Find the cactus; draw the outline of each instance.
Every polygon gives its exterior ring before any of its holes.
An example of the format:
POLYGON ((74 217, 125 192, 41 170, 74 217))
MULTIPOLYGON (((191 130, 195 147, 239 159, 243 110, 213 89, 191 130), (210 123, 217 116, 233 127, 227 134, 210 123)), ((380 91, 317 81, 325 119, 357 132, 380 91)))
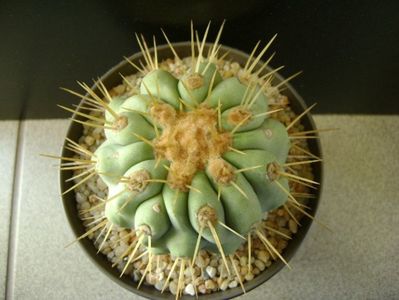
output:
MULTIPOLYGON (((294 175, 284 170, 293 163, 286 163, 293 136, 289 136, 289 128, 311 109, 307 110, 287 126, 271 117, 281 109, 269 110, 269 96, 264 90, 270 83, 275 71, 260 76, 268 62, 259 68, 258 63, 274 38, 263 49, 258 56, 251 55, 239 76, 222 78, 217 65, 220 37, 223 27, 219 30, 216 40, 205 56, 205 43, 209 28, 209 24, 202 40, 194 41, 194 31, 192 26, 192 48, 191 67, 179 78, 159 67, 155 39, 153 51, 149 51, 146 40, 137 38, 146 63, 139 66, 129 61, 143 76, 138 93, 112 97, 100 80, 96 84, 102 96, 98 95, 84 83, 79 83, 88 96, 66 90, 84 99, 88 109, 100 108, 105 111, 104 118, 98 118, 79 110, 75 122, 104 129, 106 140, 94 153, 80 147, 78 143, 68 139, 69 149, 87 156, 86 160, 61 157, 62 160, 73 161, 63 169, 89 168, 80 174, 88 175, 67 192, 97 173, 108 187, 108 198, 98 205, 105 205, 105 220, 93 227, 89 232, 108 227, 108 235, 113 226, 134 229, 137 237, 134 250, 130 255, 122 274, 134 257, 140 243, 148 248, 150 264, 153 255, 168 254, 183 261, 193 262, 200 249, 220 253, 227 270, 231 272, 228 261, 241 245, 252 235, 257 235, 268 250, 285 260, 267 239, 260 225, 268 212, 289 202, 303 212, 303 207, 290 192, 289 180, 304 184, 317 185, 314 181, 294 175)), ((181 59, 167 39, 176 60, 181 59)), ((301 164, 320 161, 316 156, 314 160, 295 162, 301 164)))

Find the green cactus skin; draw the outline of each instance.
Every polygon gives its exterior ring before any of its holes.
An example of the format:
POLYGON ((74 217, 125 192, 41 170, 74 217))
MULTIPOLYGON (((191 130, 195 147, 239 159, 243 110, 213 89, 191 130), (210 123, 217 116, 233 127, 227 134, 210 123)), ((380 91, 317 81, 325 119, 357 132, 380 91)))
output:
POLYGON ((177 88, 177 84, 178 80, 171 74, 166 71, 162 70, 154 70, 146 75, 143 79, 140 89, 141 94, 146 95, 151 95, 155 97, 162 98, 162 100, 171 105, 177 109, 179 106, 179 93, 177 88))
POLYGON ((257 195, 263 211, 269 211, 283 205, 287 199, 287 194, 280 188, 276 185, 275 180, 280 184, 288 191, 289 189, 287 178, 281 177, 274 180, 268 174, 267 169, 269 164, 277 163, 278 164, 276 156, 270 152, 263 150, 249 150, 245 150, 246 156, 232 152, 228 152, 223 155, 225 159, 240 169, 244 168, 248 165, 258 166, 259 165, 265 165, 264 167, 253 170, 245 171, 243 172, 245 177, 253 188, 257 195))
POLYGON ((277 161, 282 165, 287 159, 288 154, 290 147, 290 143, 289 139, 288 134, 283 124, 276 120, 271 118, 267 118, 260 127, 254 130, 235 134, 233 138, 232 144, 234 148, 240 150, 251 149, 255 149, 264 150, 269 152, 275 155, 277 161))

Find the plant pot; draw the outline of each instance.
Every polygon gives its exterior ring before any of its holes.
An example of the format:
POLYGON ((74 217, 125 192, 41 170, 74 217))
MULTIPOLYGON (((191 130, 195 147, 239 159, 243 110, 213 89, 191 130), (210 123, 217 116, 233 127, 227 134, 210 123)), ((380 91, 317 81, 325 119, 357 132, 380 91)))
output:
MULTIPOLYGON (((86 238, 79 241, 79 243, 88 256, 101 271, 118 284, 134 293, 147 298, 154 299, 174 299, 175 296, 167 292, 163 294, 151 286, 142 286, 138 289, 131 278, 125 275, 121 278, 118 270, 112 267, 106 256, 102 254, 96 254, 97 250, 91 240, 86 238)), ((78 212, 74 193, 68 193, 63 196, 63 203, 67 218, 73 231, 76 236, 80 236, 85 233, 85 228, 78 216, 78 212)), ((101 77, 102 82, 109 89, 121 83, 121 78, 119 74, 128 75, 136 72, 125 60, 111 69, 101 77)), ((312 222, 310 218, 304 218, 301 222, 301 226, 298 231, 289 242, 283 253, 284 258, 289 261, 293 256, 303 241, 307 233, 312 222)), ((264 283, 284 267, 284 263, 279 260, 273 262, 271 266, 267 268, 252 280, 244 284, 245 288, 247 292, 264 283)), ((286 88, 284 93, 290 100, 292 110, 297 114, 301 113, 307 108, 303 100, 290 84, 286 84, 286 88)), ((241 295, 243 292, 239 286, 225 291, 220 291, 205 295, 200 295, 199 299, 229 299, 241 295)), ((223 46, 220 53, 230 51, 226 59, 238 62, 240 65, 244 65, 248 58, 247 54, 235 49, 223 46)), ((67 137, 72 140, 77 141, 82 134, 82 125, 71 122, 67 133, 67 137)), ((189 42, 174 43, 175 49, 180 57, 190 56, 191 51, 189 42)), ((65 180, 73 176, 71 171, 64 171, 60 173, 60 188, 62 193, 70 188, 73 184, 72 182, 65 182, 65 180)), ((319 157, 322 157, 320 144, 318 139, 309 139, 308 143, 310 151, 319 157)), ((158 56, 160 60, 172 57, 174 56, 168 46, 158 46, 158 56)), ((317 128, 311 116, 308 114, 302 118, 301 124, 306 128, 303 130, 313 130, 317 128)), ((318 205, 321 190, 321 186, 315 193, 317 198, 308 203, 309 209, 309 214, 314 215, 318 205)), ((313 164, 313 169, 314 180, 321 183, 322 179, 322 164, 320 162, 313 164)), ((136 53, 130 57, 130 60, 137 64, 143 58, 141 53, 136 53)), ((72 156, 73 154, 70 150, 66 149, 64 144, 62 151, 62 156, 72 156)), ((276 74, 274 84, 284 80, 280 75, 276 74)), ((190 296, 183 296, 182 299, 194 299, 190 296)), ((98 92, 97 87, 94 85, 93 90, 98 92)))

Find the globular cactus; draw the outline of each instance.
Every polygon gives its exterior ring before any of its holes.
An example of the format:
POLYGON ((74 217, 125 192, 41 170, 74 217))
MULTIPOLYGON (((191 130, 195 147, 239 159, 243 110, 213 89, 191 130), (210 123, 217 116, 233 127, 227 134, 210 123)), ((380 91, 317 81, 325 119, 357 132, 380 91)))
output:
POLYGON ((199 247, 212 251, 219 247, 219 251, 228 254, 234 253, 243 242, 242 236, 246 236, 261 220, 265 212, 280 206, 287 200, 288 180, 278 173, 286 160, 289 148, 289 138, 284 126, 278 121, 268 118, 268 101, 260 86, 255 83, 248 86, 235 77, 223 80, 211 60, 198 60, 197 69, 190 70, 179 80, 167 71, 155 68, 145 75, 140 85, 140 94, 126 98, 110 99, 109 112, 104 120, 113 127, 105 130, 106 140, 94 154, 96 162, 95 168, 109 188, 109 201, 105 208, 105 215, 112 223, 122 227, 133 228, 150 237, 153 253, 167 253, 179 257, 193 257, 199 232, 202 237, 199 247))
MULTIPOLYGON (((93 153, 79 147, 77 143, 70 140, 69 148, 76 152, 85 154, 90 157, 78 165, 89 164, 88 177, 97 173, 108 186, 108 197, 104 202, 106 220, 94 228, 101 228, 105 223, 135 230, 138 238, 136 245, 145 244, 152 255, 167 254, 193 262, 200 248, 220 253, 228 271, 227 259, 253 234, 257 235, 269 250, 274 248, 259 227, 268 212, 283 205, 288 201, 302 209, 300 205, 290 193, 289 179, 312 184, 316 182, 285 172, 287 157, 291 144, 288 130, 306 111, 287 127, 271 116, 279 110, 270 110, 265 87, 269 85, 274 72, 261 76, 266 64, 259 69, 258 64, 270 42, 257 57, 251 56, 239 75, 223 79, 216 62, 219 49, 220 30, 216 41, 205 56, 205 43, 208 27, 202 41, 195 42, 192 31, 192 49, 191 66, 178 78, 166 70, 159 67, 155 39, 152 55, 145 41, 138 39, 145 61, 140 67, 131 62, 143 75, 138 93, 112 97, 100 80, 98 86, 104 97, 97 96, 86 84, 80 84, 89 95, 82 96, 89 107, 100 107, 106 111, 103 120, 80 111, 76 113, 89 120, 74 120, 80 123, 104 128, 106 141, 93 153)), ((176 60, 180 59, 170 43, 176 60)), ((318 159, 299 163, 311 163, 318 159)), ((126 266, 134 256, 134 250, 126 266)))

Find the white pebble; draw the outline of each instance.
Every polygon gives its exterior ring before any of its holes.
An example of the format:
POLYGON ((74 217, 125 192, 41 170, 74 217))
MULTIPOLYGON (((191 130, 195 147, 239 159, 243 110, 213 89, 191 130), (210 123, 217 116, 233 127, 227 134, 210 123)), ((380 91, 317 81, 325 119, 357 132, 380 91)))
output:
POLYGON ((158 278, 158 280, 162 280, 165 279, 165 273, 163 272, 161 272, 157 274, 158 278))
POLYGON ((177 291, 177 284, 173 281, 169 283, 169 289, 172 294, 176 295, 177 291))
POLYGON ((110 261, 115 255, 116 254, 112 251, 110 251, 107 255, 107 257, 110 261))
POLYGON ((88 184, 87 184, 90 190, 93 191, 96 195, 99 191, 99 190, 96 184, 97 183, 92 182, 88 182, 88 184))
POLYGON ((191 278, 191 268, 186 268, 184 272, 184 276, 187 277, 191 278))
POLYGON ((238 286, 238 284, 236 280, 234 280, 230 282, 228 286, 230 288, 234 288, 238 286))
POLYGON ((217 271, 216 268, 209 266, 206 267, 206 272, 209 276, 210 278, 214 278, 216 274, 217 271))
POLYGON ((107 188, 107 186, 99 176, 97 180, 97 185, 100 190, 103 191, 107 188))
POLYGON ((78 192, 77 194, 76 192, 76 199, 77 203, 82 203, 86 201, 86 198, 84 194, 78 192))
POLYGON ((85 139, 85 143, 90 146, 94 144, 95 140, 92 136, 86 136, 85 139))
POLYGON ((160 291, 162 290, 164 283, 163 279, 162 281, 157 281, 154 286, 155 286, 156 289, 160 291))
POLYGON ((140 280, 141 276, 140 272, 137 270, 136 269, 133 273, 133 278, 135 282, 136 280, 136 282, 140 280))
POLYGON ((192 285, 191 283, 187 285, 184 290, 185 293, 190 295, 193 296, 195 295, 195 290, 193 284, 192 285))

